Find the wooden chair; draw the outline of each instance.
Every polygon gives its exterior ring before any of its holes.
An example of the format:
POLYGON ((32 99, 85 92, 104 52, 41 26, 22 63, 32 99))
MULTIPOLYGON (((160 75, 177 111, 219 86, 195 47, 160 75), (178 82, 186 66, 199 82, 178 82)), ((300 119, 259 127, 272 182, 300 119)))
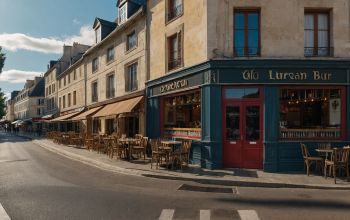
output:
POLYGON ((148 137, 142 137, 139 142, 135 142, 138 144, 131 146, 130 151, 131 149, 131 156, 134 152, 135 153, 139 156, 140 159, 142 153, 145 161, 146 155, 146 149, 148 142, 148 137))
POLYGON ((159 165, 162 162, 163 158, 166 158, 165 152, 160 149, 160 143, 159 139, 150 139, 151 149, 152 149, 151 160, 151 170, 154 162, 155 160, 156 164, 156 168, 158 169, 159 165))
POLYGON ((110 154, 110 158, 113 159, 115 155, 118 160, 118 156, 121 159, 124 155, 125 157, 125 149, 121 143, 119 142, 117 137, 113 137, 112 144, 111 152, 110 154))
POLYGON ((180 166, 182 171, 183 165, 185 163, 187 167, 189 163, 189 157, 192 140, 183 140, 180 148, 170 153, 170 159, 172 167, 172 170, 174 166, 177 162, 180 166))
POLYGON ((306 170, 308 177, 309 175, 310 167, 314 162, 316 167, 315 170, 318 170, 319 167, 321 170, 322 171, 324 160, 323 158, 319 157, 311 157, 307 148, 305 144, 301 143, 301 149, 304 161, 304 171, 306 166, 306 170))
POLYGON ((337 169, 340 171, 345 171, 347 179, 348 182, 349 180, 349 171, 348 164, 350 148, 349 146, 347 146, 343 148, 334 148, 333 151, 331 158, 331 160, 325 160, 324 173, 326 179, 327 177, 327 170, 329 167, 329 175, 332 171, 332 173, 334 177, 334 182, 336 185, 336 173, 337 169))

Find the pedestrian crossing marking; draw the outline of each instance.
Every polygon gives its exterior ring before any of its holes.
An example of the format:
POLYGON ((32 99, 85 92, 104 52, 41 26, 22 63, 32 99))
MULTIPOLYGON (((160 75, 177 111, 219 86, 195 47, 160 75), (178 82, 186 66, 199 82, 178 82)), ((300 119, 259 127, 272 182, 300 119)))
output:
POLYGON ((200 220, 210 220, 211 215, 210 210, 200 210, 200 220))
POLYGON ((163 209, 159 218, 159 220, 172 220, 174 215, 175 210, 173 209, 163 209))
MULTIPOLYGON (((256 220, 260 220, 255 210, 232 210, 232 211, 224 209, 216 209, 212 210, 206 209, 201 209, 203 210, 199 210, 199 219, 202 220, 208 220, 223 219, 256 220)), ((163 209, 160 216, 159 215, 159 220, 174 220, 174 215, 176 220, 178 218, 182 219, 187 215, 191 213, 186 213, 186 211, 182 209, 177 210, 177 214, 180 211, 181 214, 176 216, 175 215, 175 209, 163 209), (181 212, 185 211, 185 213, 181 212)), ((194 219, 195 216, 190 216, 192 217, 187 216, 186 219, 194 219)), ((198 211, 196 211, 197 213, 197 218, 195 219, 198 219, 198 211)))
POLYGON ((256 212, 257 211, 251 210, 238 210, 239 215, 241 219, 242 220, 259 220, 259 218, 256 212))

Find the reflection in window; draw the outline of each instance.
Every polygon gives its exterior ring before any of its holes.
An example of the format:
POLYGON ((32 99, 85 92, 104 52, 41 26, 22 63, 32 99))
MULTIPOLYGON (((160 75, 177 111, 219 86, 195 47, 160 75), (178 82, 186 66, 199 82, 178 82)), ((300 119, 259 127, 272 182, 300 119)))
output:
POLYGON ((260 136, 260 108, 257 106, 247 106, 246 109, 246 140, 249 141, 255 141, 259 140, 260 136))
POLYGON ((311 138, 315 137, 326 138, 340 138, 341 116, 341 104, 342 91, 339 89, 282 89, 280 92, 280 131, 281 138, 311 138))
POLYGON ((240 107, 236 106, 227 106, 226 109, 226 139, 232 141, 239 140, 240 138, 240 107))
POLYGON ((225 98, 228 99, 235 99, 252 98, 259 98, 260 94, 259 93, 259 89, 257 88, 231 88, 229 89, 225 89, 225 98))

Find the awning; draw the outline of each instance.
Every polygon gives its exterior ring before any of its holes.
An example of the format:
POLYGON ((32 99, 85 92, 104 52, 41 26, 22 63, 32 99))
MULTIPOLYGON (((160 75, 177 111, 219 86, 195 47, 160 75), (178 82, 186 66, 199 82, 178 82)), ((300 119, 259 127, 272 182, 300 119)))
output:
POLYGON ((19 123, 23 121, 21 120, 17 120, 11 123, 12 124, 14 125, 19 123))
POLYGON ((49 121, 52 122, 56 122, 65 121, 73 117, 78 114, 79 114, 79 112, 76 112, 72 113, 60 116, 49 121))
POLYGON ((130 112, 134 109, 137 104, 142 100, 143 96, 139 96, 139 97, 134 98, 118 102, 106 105, 99 111, 94 115, 91 117, 104 117, 113 115, 117 115, 121 113, 130 112))
POLYGON ((53 117, 53 114, 50 114, 43 116, 42 119, 49 119, 53 117))
POLYGON ((99 106, 101 107, 96 107, 82 113, 70 119, 73 121, 85 120, 87 117, 95 113, 101 109, 102 109, 103 106, 99 106))

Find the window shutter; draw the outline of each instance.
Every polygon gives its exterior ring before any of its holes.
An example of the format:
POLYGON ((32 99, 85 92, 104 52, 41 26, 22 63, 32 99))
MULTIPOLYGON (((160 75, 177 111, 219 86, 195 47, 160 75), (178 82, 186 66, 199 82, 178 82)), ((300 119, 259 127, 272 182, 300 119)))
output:
POLYGON ((178 54, 176 66, 181 66, 182 62, 181 55, 182 57, 182 43, 181 36, 181 32, 179 32, 177 33, 178 49, 177 47, 178 52, 177 52, 178 54))

